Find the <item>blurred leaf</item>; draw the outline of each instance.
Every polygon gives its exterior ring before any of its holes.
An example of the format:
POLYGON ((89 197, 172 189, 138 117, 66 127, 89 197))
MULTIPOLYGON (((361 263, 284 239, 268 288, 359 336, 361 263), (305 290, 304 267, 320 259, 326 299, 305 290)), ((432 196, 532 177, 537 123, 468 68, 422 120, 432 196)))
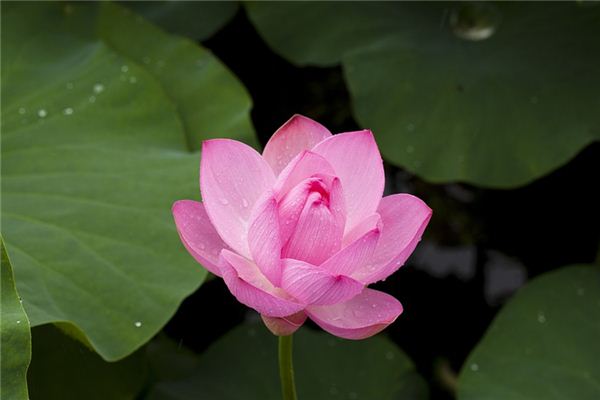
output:
POLYGON ((267 42, 279 53, 298 65, 331 65, 342 63, 353 101, 355 115, 362 125, 373 130, 385 158, 432 182, 463 181, 489 187, 512 187, 525 184, 566 163, 586 145, 600 138, 600 74, 600 7, 583 7, 574 3, 419 3, 402 2, 342 3, 325 2, 308 4, 300 2, 268 3, 256 2, 247 6, 250 18, 267 42))
POLYGON ((249 98, 237 80, 212 56, 187 40, 162 33, 128 11, 109 3, 14 3, 2 8, 2 224, 6 245, 12 259, 17 285, 33 327, 54 321, 85 342, 89 342, 105 360, 115 360, 128 355, 151 338, 173 314, 182 300, 200 285, 207 274, 182 248, 173 224, 170 208, 175 200, 185 198, 198 199, 198 153, 189 152, 204 139, 238 132, 236 139, 249 138, 249 98), (148 64, 140 52, 142 48, 152 59, 148 64), (197 59, 206 63, 201 66, 193 64, 197 59))
POLYGON ((0 329, 2 356, 0 360, 0 377, 0 394, 3 399, 22 400, 28 399, 28 393, 26 376, 31 357, 31 338, 29 322, 16 291, 11 263, 6 252, 3 240, 0 236, 0 263, 1 273, 0 278, 1 298, 0 329))
POLYGON ((566 399, 591 400, 600 398, 600 269, 595 266, 582 265, 563 268, 543 275, 535 279, 517 293, 514 297, 500 312, 482 340, 466 361, 459 378, 459 400, 475 399, 479 400, 492 399, 566 399))
POLYGON ((33 357, 28 376, 31 400, 131 400, 136 399, 146 382, 147 372, 147 366, 144 352, 137 352, 118 362, 106 362, 100 356, 69 337, 63 334, 51 325, 33 328, 33 357))
MULTIPOLYGON (((381 336, 362 341, 348 341, 304 328, 294 335, 294 365, 299 398, 315 400, 324 399, 422 399, 427 397, 427 388, 421 377, 417 374, 411 360, 392 343, 381 336)), ((199 357, 197 366, 190 362, 187 354, 181 355, 195 371, 190 376, 180 379, 171 377, 156 385, 146 400, 187 400, 202 398, 218 400, 245 398, 253 399, 274 400, 281 398, 277 359, 277 338, 268 332, 264 326, 257 324, 249 324, 237 328, 225 336, 199 357)), ((169 346, 161 345, 168 352, 169 346)), ((159 357, 157 351, 153 357, 159 357)))
POLYGON ((144 17, 172 33, 183 35, 198 40, 204 40, 210 37, 231 19, 238 9, 238 3, 233 1, 141 1, 131 1, 122 3, 144 17))

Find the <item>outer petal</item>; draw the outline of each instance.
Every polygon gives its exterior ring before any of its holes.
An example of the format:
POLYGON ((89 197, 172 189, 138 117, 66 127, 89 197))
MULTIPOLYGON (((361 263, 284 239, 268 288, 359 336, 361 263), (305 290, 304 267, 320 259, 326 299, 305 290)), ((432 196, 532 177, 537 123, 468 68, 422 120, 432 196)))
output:
POLYGON ((283 249, 282 256, 286 258, 292 258, 308 262, 316 265, 320 264, 340 249, 344 226, 344 219, 343 208, 339 204, 342 194, 340 182, 336 177, 332 182, 329 194, 329 206, 324 203, 320 194, 315 192, 310 193, 298 220, 295 229, 283 249))
POLYGON ((181 239, 188 252, 203 266, 208 270, 217 276, 221 276, 219 268, 219 255, 222 249, 228 248, 215 229, 209 219, 202 203, 189 200, 181 200, 174 203, 172 210, 178 232, 181 239))
POLYGON ((385 180, 382 159, 372 134, 369 130, 338 134, 323 141, 314 147, 312 151, 323 156, 334 168, 336 175, 340 178, 344 192, 347 219, 345 232, 349 232, 357 224, 365 218, 375 212, 383 194, 385 180))
POLYGON ((387 277, 396 271, 410 256, 420 239, 432 215, 432 211, 423 201, 416 197, 408 194, 397 194, 383 198, 378 209, 382 223, 382 231, 375 251, 369 265, 355 272, 352 277, 366 284, 372 283, 387 277))
POLYGON ((296 313, 304 309, 305 305, 293 299, 282 290, 274 287, 271 283, 260 271, 256 265, 244 258, 228 250, 222 250, 219 265, 225 282, 232 294, 243 304, 254 309, 264 315, 271 317, 285 317, 296 313))
POLYGON ((346 301, 354 297, 362 291, 364 287, 363 284, 351 278, 341 275, 335 275, 320 267, 306 263, 302 261, 290 259, 283 260, 282 287, 286 292, 305 303, 313 305, 323 305, 334 304, 346 301))
POLYGON ((291 161, 279 175, 275 184, 274 189, 278 196, 278 200, 298 184, 304 180, 319 174, 322 175, 336 176, 333 168, 326 159, 315 153, 308 151, 303 151, 291 161))
POLYGON ((366 233, 376 228, 382 229, 381 219, 380 214, 374 213, 364 219, 359 223, 354 226, 354 228, 349 231, 344 235, 343 242, 343 246, 346 246, 351 243, 362 237, 366 233))
POLYGON ((324 330, 336 336, 348 339, 363 339, 375 335, 397 319, 404 309, 398 300, 386 293, 366 288, 363 292, 347 302, 328 306, 310 306, 306 310, 309 317, 324 330))
POLYGON ((295 314, 286 317, 278 318, 268 317, 262 314, 261 317, 266 326, 274 335, 279 336, 287 336, 292 334, 302 326, 307 319, 307 315, 302 311, 295 314))
POLYGON ((318 143, 332 135, 324 126, 309 118, 296 114, 278 129, 270 139, 266 145, 262 155, 269 164, 277 176, 293 158, 303 150, 310 150, 318 143))
POLYGON ((280 266, 282 246, 279 224, 279 213, 275 197, 272 192, 267 192, 265 196, 257 202, 256 206, 250 218, 250 225, 248 233, 248 242, 252 258, 262 272, 274 285, 279 286, 281 277, 281 270, 280 266))
POLYGON ((369 264, 377 245, 380 235, 380 229, 376 226, 369 231, 363 234, 363 236, 357 239, 349 245, 343 248, 323 263, 321 267, 333 274, 351 276, 357 271, 369 264))
POLYGON ((229 246, 244 256, 250 256, 246 237, 249 217, 254 204, 265 191, 271 188, 276 180, 270 167, 254 149, 240 142, 226 139, 216 139, 203 142, 200 176, 200 186, 207 214, 219 234, 229 246))

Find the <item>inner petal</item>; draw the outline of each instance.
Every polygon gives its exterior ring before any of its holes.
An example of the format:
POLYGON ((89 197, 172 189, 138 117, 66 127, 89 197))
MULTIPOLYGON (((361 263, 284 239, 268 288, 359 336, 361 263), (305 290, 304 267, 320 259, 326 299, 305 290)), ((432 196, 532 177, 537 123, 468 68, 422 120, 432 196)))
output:
POLYGON ((289 238, 283 247, 282 256, 318 265, 340 249, 345 221, 340 181, 336 178, 332 178, 329 182, 322 177, 314 177, 304 181, 291 190, 280 204, 280 220, 282 224, 285 238, 289 238))

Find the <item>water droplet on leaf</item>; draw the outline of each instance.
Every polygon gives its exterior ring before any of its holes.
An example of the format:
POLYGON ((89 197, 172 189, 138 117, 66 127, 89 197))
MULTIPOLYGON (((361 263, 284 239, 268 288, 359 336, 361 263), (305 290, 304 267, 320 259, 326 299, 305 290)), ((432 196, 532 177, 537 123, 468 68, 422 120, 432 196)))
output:
POLYGON ((500 21, 500 14, 498 10, 494 5, 487 3, 466 3, 458 6, 450 13, 449 20, 450 26, 454 34, 461 39, 473 41, 480 41, 490 38, 495 32, 500 21))
POLYGON ((104 91, 104 85, 99 83, 98 83, 94 85, 93 89, 94 93, 98 94, 104 91))
POLYGON ((546 318, 543 312, 539 312, 537 316, 537 321, 542 324, 546 322, 546 318))

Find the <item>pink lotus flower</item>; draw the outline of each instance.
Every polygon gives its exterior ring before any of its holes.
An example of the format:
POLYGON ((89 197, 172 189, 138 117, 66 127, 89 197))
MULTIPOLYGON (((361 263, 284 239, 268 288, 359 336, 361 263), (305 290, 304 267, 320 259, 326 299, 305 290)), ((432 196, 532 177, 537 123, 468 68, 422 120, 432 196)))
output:
POLYGON ((420 199, 408 194, 396 194, 382 198, 385 178, 380 154, 371 132, 367 130, 332 135, 325 127, 308 118, 296 115, 283 125, 268 142, 262 155, 243 143, 226 139, 207 140, 203 143, 199 185, 204 203, 188 200, 177 201, 172 208, 180 238, 192 256, 212 273, 223 278, 230 291, 242 303, 259 312, 268 328, 277 335, 288 335, 300 327, 308 317, 330 334, 349 339, 362 339, 376 334, 396 319, 402 312, 402 305, 393 296, 366 287, 389 276, 403 264, 415 248, 431 216, 431 209, 420 199))

